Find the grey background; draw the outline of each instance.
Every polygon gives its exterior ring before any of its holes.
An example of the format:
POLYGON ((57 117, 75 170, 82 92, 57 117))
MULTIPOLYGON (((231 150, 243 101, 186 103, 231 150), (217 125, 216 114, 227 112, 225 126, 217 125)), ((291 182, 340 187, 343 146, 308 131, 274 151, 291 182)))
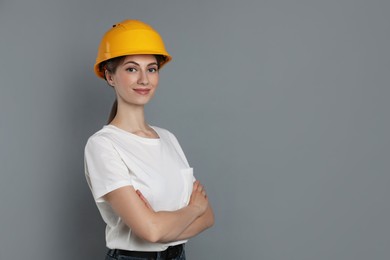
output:
POLYGON ((390 1, 335 0, 321 1, 249 1, 218 0, 212 1, 150 1, 2 0, 0 4, 0 153, 0 259, 104 259, 104 225, 94 204, 83 175, 83 150, 87 138, 105 123, 114 96, 112 90, 91 71, 102 34, 113 24, 127 18, 141 19, 151 24, 161 33, 174 60, 161 71, 161 84, 155 99, 147 108, 149 123, 170 129, 178 137, 197 176, 206 186, 215 211, 216 223, 214 227, 190 241, 187 248, 189 259, 345 260, 390 259, 389 118, 389 57, 390 1))

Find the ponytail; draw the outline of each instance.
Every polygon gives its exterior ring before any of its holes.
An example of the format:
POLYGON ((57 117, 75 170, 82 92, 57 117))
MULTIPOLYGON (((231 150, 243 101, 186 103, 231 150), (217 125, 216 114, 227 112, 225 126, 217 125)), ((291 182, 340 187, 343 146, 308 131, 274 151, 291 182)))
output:
POLYGON ((109 115, 108 122, 109 125, 111 122, 115 117, 117 113, 118 105, 117 99, 116 98, 112 106, 111 111, 109 115))

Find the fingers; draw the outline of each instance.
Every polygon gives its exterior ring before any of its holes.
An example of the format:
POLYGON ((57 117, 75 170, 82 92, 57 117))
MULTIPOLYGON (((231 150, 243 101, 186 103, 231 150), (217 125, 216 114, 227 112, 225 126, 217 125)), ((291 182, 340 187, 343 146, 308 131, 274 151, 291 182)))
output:
POLYGON ((143 200, 145 201, 145 198, 142 193, 138 190, 136 190, 137 195, 143 200))
POLYGON ((193 184, 193 188, 189 203, 191 205, 195 206, 200 209, 200 215, 204 213, 206 210, 208 206, 208 200, 206 191, 204 187, 199 181, 195 181, 193 184))
POLYGON ((195 191, 199 192, 205 197, 207 197, 207 194, 205 189, 203 185, 202 185, 198 180, 194 182, 193 187, 193 191, 195 191))
POLYGON ((193 185, 193 190, 201 192, 204 188, 198 180, 194 182, 193 185))
POLYGON ((200 183, 199 181, 195 181, 193 184, 193 191, 196 191, 197 190, 200 183))
POLYGON ((204 186, 199 183, 197 190, 199 192, 200 192, 205 196, 206 195, 206 191, 204 186))
POLYGON ((136 190, 137 195, 139 196, 142 201, 143 201, 147 208, 152 209, 152 208, 148 201, 143 195, 140 190, 136 190))

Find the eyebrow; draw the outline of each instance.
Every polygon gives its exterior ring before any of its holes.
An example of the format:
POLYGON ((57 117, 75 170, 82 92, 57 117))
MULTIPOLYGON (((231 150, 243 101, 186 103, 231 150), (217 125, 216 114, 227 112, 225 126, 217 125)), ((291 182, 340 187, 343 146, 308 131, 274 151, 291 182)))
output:
MULTIPOLYGON (((128 61, 123 64, 124 65, 131 63, 134 64, 138 66, 140 66, 140 64, 134 61, 128 61)), ((147 66, 154 65, 158 65, 157 62, 154 62, 147 64, 147 66)))

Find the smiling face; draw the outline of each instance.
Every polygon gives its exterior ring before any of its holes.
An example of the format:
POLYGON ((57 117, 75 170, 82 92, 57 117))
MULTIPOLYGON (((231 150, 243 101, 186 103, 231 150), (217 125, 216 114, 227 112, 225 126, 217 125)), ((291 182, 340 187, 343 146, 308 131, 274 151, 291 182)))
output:
POLYGON ((118 103, 122 103, 123 102, 129 105, 142 106, 149 102, 153 96, 158 85, 159 78, 157 58, 153 55, 129 55, 124 58, 123 61, 119 64, 114 73, 110 73, 106 70, 106 78, 108 83, 113 86, 116 92, 118 103))

